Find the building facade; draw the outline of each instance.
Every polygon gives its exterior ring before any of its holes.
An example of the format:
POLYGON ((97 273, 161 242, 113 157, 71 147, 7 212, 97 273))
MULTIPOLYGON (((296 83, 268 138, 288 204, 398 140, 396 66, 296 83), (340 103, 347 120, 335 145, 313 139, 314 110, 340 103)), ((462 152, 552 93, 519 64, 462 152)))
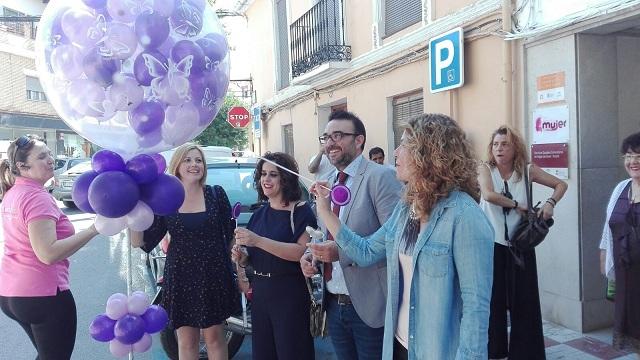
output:
POLYGON ((48 1, 28 0, 7 0, 0 5, 0 14, 4 21, 0 21, 0 85, 0 143, 0 156, 6 156, 6 147, 9 141, 21 135, 28 134, 36 134, 43 137, 55 155, 71 157, 88 157, 91 153, 91 144, 68 127, 57 114, 47 99, 39 81, 35 66, 34 42, 38 23, 37 18, 30 21, 14 21, 11 17, 39 16, 42 12, 48 1))
MULTIPOLYGON (((491 132, 502 124, 512 125, 522 132, 531 147, 533 161, 568 182, 569 190, 556 210, 556 223, 550 235, 538 249, 539 284, 544 318, 579 331, 588 331, 612 324, 613 305, 604 300, 605 281, 599 273, 598 247, 608 196, 615 183, 625 175, 617 151, 622 137, 639 130, 634 108, 640 106, 634 87, 640 71, 636 71, 639 50, 640 0, 594 0, 561 2, 549 0, 377 0, 359 1, 333 0, 238 0, 236 10, 246 13, 252 52, 251 74, 256 92, 256 125, 262 150, 290 152, 303 166, 318 150, 317 137, 323 133, 329 113, 337 108, 347 109, 361 117, 367 129, 367 150, 377 145, 385 150, 388 162, 392 163, 392 153, 399 141, 398 123, 425 111, 449 114, 465 129, 480 159, 484 159, 491 132), (464 31, 464 86, 447 91, 431 93, 429 40, 458 27, 464 31)), ((549 197, 545 189, 534 187, 535 199, 549 197)))

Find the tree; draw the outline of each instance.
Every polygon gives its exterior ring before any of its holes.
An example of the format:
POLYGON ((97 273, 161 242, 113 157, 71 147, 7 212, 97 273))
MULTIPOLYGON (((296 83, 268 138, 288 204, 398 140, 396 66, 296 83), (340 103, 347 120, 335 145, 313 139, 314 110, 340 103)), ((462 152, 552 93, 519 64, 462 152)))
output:
POLYGON ((226 120, 229 109, 235 106, 245 106, 238 98, 230 95, 227 95, 221 108, 213 122, 199 135, 195 139, 195 141, 204 146, 225 146, 239 150, 246 148, 248 141, 248 136, 247 129, 232 127, 226 120))

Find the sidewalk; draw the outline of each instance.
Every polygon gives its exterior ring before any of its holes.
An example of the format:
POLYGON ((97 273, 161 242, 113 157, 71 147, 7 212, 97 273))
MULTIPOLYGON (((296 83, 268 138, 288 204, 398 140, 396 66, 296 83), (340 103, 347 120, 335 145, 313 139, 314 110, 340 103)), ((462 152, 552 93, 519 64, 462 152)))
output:
POLYGON ((611 345, 612 337, 612 329, 610 328, 584 334, 565 328, 550 322, 543 321, 546 352, 547 360, 596 360, 600 359, 613 360, 637 360, 638 356, 632 353, 613 349, 611 345))

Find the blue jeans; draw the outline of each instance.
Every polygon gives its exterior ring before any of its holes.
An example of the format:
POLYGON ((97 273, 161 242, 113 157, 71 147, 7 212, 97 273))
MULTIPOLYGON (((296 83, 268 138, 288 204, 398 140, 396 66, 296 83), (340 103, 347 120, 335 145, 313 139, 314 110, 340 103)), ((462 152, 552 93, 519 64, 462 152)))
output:
POLYGON ((328 329, 336 355, 339 360, 380 360, 382 357, 382 352, 384 332, 384 327, 376 328, 370 327, 362 321, 352 305, 339 305, 335 297, 328 295, 327 313, 328 329))

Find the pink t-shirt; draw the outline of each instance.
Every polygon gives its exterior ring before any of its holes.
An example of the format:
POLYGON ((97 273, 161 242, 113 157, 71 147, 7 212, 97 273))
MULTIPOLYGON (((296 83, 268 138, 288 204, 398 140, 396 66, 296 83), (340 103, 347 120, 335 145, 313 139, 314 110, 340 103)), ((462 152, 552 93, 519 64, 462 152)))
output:
POLYGON ((24 297, 47 296, 56 295, 57 289, 64 290, 69 289, 68 273, 69 261, 65 259, 50 265, 43 264, 35 254, 28 235, 28 224, 34 220, 51 219, 56 223, 56 239, 64 239, 74 234, 75 230, 68 218, 58 207, 55 201, 42 185, 32 179, 17 177, 15 184, 5 195, 0 205, 4 235, 4 254, 0 267, 0 296, 24 297))

